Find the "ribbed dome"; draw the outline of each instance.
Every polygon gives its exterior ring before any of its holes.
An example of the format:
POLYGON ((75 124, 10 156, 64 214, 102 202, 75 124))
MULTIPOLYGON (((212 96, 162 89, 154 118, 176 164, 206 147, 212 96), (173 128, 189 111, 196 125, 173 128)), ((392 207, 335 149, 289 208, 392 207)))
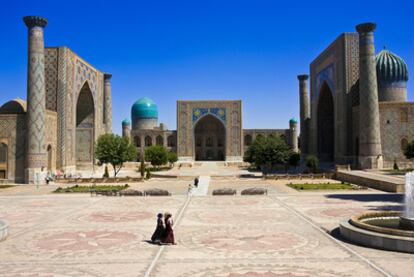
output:
POLYGON ((131 124, 129 118, 128 120, 127 118, 122 121, 122 126, 129 126, 131 124))
POLYGON ((291 123, 298 123, 297 119, 296 118, 292 118, 288 121, 291 123))
POLYGON ((158 109, 156 104, 150 99, 146 97, 144 97, 135 102, 132 107, 131 112, 131 116, 134 120, 134 118, 147 119, 154 118, 158 118, 158 109))
POLYGON ((376 63, 377 75, 378 81, 383 82, 393 82, 408 81, 408 69, 407 65, 403 59, 393 53, 389 51, 384 49, 376 55, 376 63))

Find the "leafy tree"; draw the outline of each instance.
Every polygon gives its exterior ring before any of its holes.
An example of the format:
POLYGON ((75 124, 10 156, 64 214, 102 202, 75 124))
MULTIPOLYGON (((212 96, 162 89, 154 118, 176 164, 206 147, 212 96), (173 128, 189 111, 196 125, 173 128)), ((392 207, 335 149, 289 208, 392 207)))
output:
POLYGON ((407 159, 411 159, 414 158, 414 140, 410 142, 409 142, 404 149, 404 155, 405 155, 407 159))
POLYGON ((154 166, 158 167, 167 163, 168 161, 168 152, 166 148, 164 146, 160 145, 155 145, 149 147, 145 149, 145 160, 148 161, 154 166))
POLYGON ((178 161, 178 157, 176 153, 177 152, 171 151, 169 151, 167 156, 168 160, 168 161, 171 165, 171 166, 175 165, 173 164, 178 161))
POLYGON ((141 155, 140 162, 140 172, 141 178, 144 178, 145 176, 145 163, 143 155, 141 155))
POLYGON ((96 147, 95 151, 95 155, 100 164, 111 164, 114 170, 114 177, 118 174, 122 167, 124 162, 131 161, 135 160, 137 154, 135 146, 132 145, 126 137, 121 137, 117 135, 113 134, 104 134, 98 138, 96 147))
POLYGON ((300 158, 300 154, 292 151, 292 153, 290 157, 289 158, 289 165, 293 166, 295 167, 299 165, 300 158))
POLYGON ((308 155, 306 159, 306 168, 307 166, 309 170, 314 173, 316 172, 319 166, 319 162, 318 158, 314 155, 308 155))
POLYGON ((267 168, 271 168, 276 165, 285 165, 288 163, 293 152, 283 139, 277 136, 267 136, 269 137, 258 136, 247 150, 244 157, 244 161, 252 163, 263 170, 263 169, 267 168))

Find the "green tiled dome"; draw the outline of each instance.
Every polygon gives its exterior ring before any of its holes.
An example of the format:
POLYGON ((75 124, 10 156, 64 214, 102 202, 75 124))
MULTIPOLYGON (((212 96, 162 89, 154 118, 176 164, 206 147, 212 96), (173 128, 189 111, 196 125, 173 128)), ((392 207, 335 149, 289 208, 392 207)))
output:
POLYGON ((137 118, 141 119, 145 119, 158 118, 158 109, 156 104, 150 99, 146 97, 143 97, 134 103, 131 110, 131 115, 132 119, 137 118))
POLYGON ((376 63, 377 75, 378 81, 383 82, 402 82, 400 81, 406 82, 408 79, 408 69, 407 65, 403 59, 388 50, 384 49, 376 55, 376 63))
POLYGON ((122 121, 122 126, 129 126, 131 124, 129 118, 128 120, 127 118, 122 121))
POLYGON ((295 118, 291 118, 289 122, 294 123, 298 123, 297 119, 295 118))

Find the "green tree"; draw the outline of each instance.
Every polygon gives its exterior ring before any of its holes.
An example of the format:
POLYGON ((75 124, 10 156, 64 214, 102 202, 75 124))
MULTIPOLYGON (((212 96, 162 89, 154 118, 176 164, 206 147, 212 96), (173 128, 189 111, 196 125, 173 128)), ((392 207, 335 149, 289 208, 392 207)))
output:
POLYGON ((168 161, 168 152, 166 148, 164 146, 160 145, 155 145, 149 147, 145 149, 145 160, 148 161, 154 166, 158 167, 167 163, 168 161))
POLYGON ((414 158, 414 140, 410 142, 405 146, 404 150, 404 154, 407 159, 411 159, 414 158))
POLYGON ((263 170, 271 168, 277 165, 287 165, 291 156, 293 152, 283 139, 277 136, 267 136, 269 137, 258 136, 247 150, 244 157, 244 161, 252 163, 257 167, 263 170))
POLYGON ((174 164, 174 163, 178 161, 178 157, 176 153, 177 152, 171 151, 169 151, 167 157, 168 161, 172 167, 174 164))
POLYGON ((319 162, 318 158, 314 155, 308 155, 306 158, 306 166, 311 172, 315 173, 317 170, 319 166, 319 162))
POLYGON ((289 164, 290 166, 294 166, 295 167, 299 165, 300 158, 300 154, 292 151, 292 153, 290 157, 289 158, 289 164))
POLYGON ((135 146, 132 145, 126 137, 121 137, 117 135, 113 134, 104 134, 98 138, 95 150, 95 155, 100 164, 111 164, 114 170, 114 176, 116 177, 125 162, 134 160, 137 154, 135 146))

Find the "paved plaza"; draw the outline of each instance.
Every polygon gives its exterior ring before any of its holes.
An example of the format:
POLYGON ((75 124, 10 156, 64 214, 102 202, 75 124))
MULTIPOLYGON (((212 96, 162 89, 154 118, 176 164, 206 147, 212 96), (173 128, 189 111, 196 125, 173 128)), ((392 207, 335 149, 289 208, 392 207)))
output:
POLYGON ((355 214, 371 210, 400 210, 401 195, 384 193, 372 190, 329 192, 297 192, 284 185, 288 181, 264 181, 260 179, 237 179, 231 180, 211 178, 207 196, 187 196, 186 191, 189 181, 154 179, 143 184, 133 184, 135 188, 157 187, 168 188, 174 195, 169 197, 92 197, 88 194, 64 195, 47 193, 56 186, 37 188, 33 186, 21 186, 0 190, 0 216, 10 222, 10 236, 0 244, 0 276, 34 276, 39 277, 60 276, 152 276, 283 277, 332 276, 411 276, 414 269, 414 255, 377 250, 356 246, 338 239, 336 230, 339 222, 355 214), (155 214, 165 211, 172 211, 175 221, 176 246, 158 246, 147 242, 155 228, 155 214), (240 190, 247 187, 266 187, 270 193, 266 196, 240 196, 240 190), (238 196, 211 196, 211 190, 223 187, 237 188, 238 196))

